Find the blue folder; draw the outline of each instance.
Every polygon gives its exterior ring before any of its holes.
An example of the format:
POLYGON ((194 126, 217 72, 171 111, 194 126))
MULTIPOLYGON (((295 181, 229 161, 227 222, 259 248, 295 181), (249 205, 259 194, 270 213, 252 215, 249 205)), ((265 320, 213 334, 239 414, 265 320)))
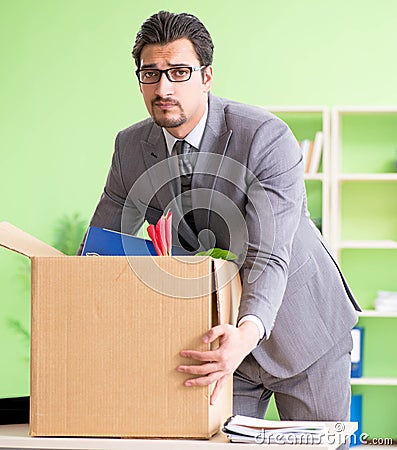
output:
MULTIPOLYGON (((83 256, 89 255, 110 256, 156 256, 156 252, 152 241, 146 239, 101 228, 91 226, 88 230, 82 253, 83 256)), ((192 254, 181 247, 173 246, 172 249, 172 255, 180 256, 192 254)))
POLYGON ((362 431, 362 395, 352 395, 351 399, 350 416, 350 420, 353 422, 358 422, 358 428, 355 433, 351 436, 350 441, 350 446, 361 445, 360 438, 362 431))

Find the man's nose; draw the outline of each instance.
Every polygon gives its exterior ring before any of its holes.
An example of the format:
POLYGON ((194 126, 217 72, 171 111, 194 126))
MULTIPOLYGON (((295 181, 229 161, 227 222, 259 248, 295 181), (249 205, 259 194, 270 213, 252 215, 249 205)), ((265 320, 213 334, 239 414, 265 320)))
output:
POLYGON ((174 83, 170 81, 167 77, 165 73, 162 73, 159 81, 156 85, 155 94, 161 97, 165 97, 173 94, 174 92, 174 83))

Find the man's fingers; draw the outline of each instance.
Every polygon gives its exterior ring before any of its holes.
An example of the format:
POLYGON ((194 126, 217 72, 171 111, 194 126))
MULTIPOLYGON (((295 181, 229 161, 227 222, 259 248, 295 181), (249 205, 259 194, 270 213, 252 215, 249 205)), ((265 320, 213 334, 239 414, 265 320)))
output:
POLYGON ((180 372, 187 373, 195 375, 206 375, 210 373, 215 372, 218 370, 217 364, 213 363, 207 363, 209 364, 195 365, 188 365, 190 366, 184 365, 178 366, 177 370, 180 372))
POLYGON ((225 384, 227 379, 227 376, 222 376, 216 383, 214 389, 211 395, 210 402, 211 406, 215 404, 218 397, 222 388, 225 384))
POLYGON ((231 325, 219 325, 210 329, 203 337, 203 341, 206 343, 211 343, 215 341, 216 339, 225 334, 227 329, 231 325))
POLYGON ((191 350, 184 350, 179 353, 183 357, 194 359, 200 361, 216 361, 217 359, 217 352, 215 351, 208 351, 202 352, 191 350))
POLYGON ((185 380, 184 386, 206 386, 215 383, 210 402, 214 404, 218 396, 228 377, 233 373, 244 358, 254 347, 253 342, 257 343, 258 337, 258 330, 256 326, 247 326, 248 321, 243 323, 241 327, 237 328, 226 324, 213 327, 203 337, 204 343, 211 343, 219 338, 219 347, 215 350, 204 351, 184 350, 179 355, 204 363, 203 364, 185 365, 180 365, 178 370, 192 375, 196 375, 198 377, 185 380))
POLYGON ((189 379, 184 382, 185 387, 186 386, 207 386, 214 383, 215 382, 221 377, 222 377, 222 372, 212 372, 206 376, 195 378, 189 379))

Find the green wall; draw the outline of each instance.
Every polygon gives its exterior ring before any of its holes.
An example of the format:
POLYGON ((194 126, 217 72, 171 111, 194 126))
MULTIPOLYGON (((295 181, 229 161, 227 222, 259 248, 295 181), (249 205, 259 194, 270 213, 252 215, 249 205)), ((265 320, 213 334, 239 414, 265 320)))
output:
MULTIPOLYGON (((54 240, 54 228, 62 215, 78 212, 88 221, 101 192, 109 165, 116 132, 147 115, 138 90, 130 53, 137 29, 144 19, 161 8, 177 12, 186 10, 187 2, 175 0, 152 0, 148 3, 129 0, 0 0, 0 220, 6 220, 50 243, 54 240)), ((209 29, 215 42, 214 83, 213 91, 219 95, 258 105, 384 105, 397 104, 396 76, 397 72, 397 1, 381 0, 372 3, 355 0, 253 0, 244 2, 233 0, 201 0, 189 2, 189 11, 199 16, 209 29), (245 82, 245 73, 257 73, 257 83, 245 82)), ((29 323, 29 294, 23 275, 24 258, 0 248, 0 397, 29 394, 28 344, 9 322, 18 318, 26 328, 29 323)), ((378 348, 380 353, 386 353, 387 349, 378 348)))

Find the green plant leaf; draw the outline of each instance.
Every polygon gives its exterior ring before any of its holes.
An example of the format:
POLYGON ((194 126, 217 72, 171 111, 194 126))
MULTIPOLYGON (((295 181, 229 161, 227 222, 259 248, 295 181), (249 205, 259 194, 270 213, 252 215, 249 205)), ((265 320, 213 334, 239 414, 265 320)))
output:
POLYGON ((31 270, 30 263, 31 265, 30 259, 24 258, 19 264, 18 269, 16 275, 18 282, 20 282, 26 292, 30 292, 30 278, 31 270))
POLYGON ((237 259, 237 256, 233 253, 227 250, 225 250, 218 248, 214 248, 196 253, 196 256, 209 256, 213 258, 220 259, 222 259, 230 261, 237 259))
POLYGON ((84 236, 87 226, 86 221, 82 219, 78 213, 75 213, 71 215, 64 215, 59 221, 56 227, 54 235, 55 238, 53 246, 67 255, 75 255, 84 236))
POLYGON ((16 319, 11 318, 9 319, 8 320, 8 324, 11 329, 12 329, 19 335, 27 342, 29 342, 30 338, 30 332, 22 323, 22 322, 16 319))

